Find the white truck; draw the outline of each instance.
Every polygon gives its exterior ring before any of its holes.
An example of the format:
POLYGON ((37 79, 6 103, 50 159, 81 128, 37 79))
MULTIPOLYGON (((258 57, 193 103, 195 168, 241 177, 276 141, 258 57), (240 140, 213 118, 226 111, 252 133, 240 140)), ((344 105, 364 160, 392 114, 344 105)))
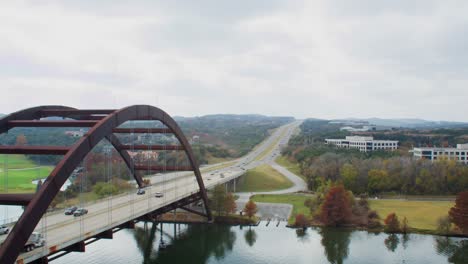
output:
MULTIPOLYGON (((45 239, 44 239, 42 234, 38 232, 33 232, 25 244, 23 250, 24 252, 28 252, 45 245, 45 239)), ((4 241, 7 237, 7 235, 4 235, 0 237, 0 245, 3 244, 4 241)))

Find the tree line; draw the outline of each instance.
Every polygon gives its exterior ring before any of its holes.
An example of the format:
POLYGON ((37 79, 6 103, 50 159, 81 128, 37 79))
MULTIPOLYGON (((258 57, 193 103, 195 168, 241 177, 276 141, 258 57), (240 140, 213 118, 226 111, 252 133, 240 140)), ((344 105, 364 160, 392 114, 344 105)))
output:
POLYGON ((299 164, 302 174, 306 177, 309 188, 314 191, 327 181, 340 182, 349 190, 356 194, 368 193, 372 195, 386 193, 424 195, 454 195, 468 188, 468 166, 453 160, 440 160, 433 162, 426 160, 415 160, 409 153, 400 151, 390 152, 380 151, 364 153, 354 149, 341 149, 330 146, 324 144, 324 139, 332 135, 344 137, 348 132, 339 131, 337 124, 330 124, 325 120, 307 120, 301 126, 301 133, 290 140, 288 147, 283 150, 283 154, 291 161, 299 164))
POLYGON ((468 167, 453 160, 439 160, 435 162, 431 162, 426 160, 415 160, 410 157, 375 158, 369 159, 350 158, 342 154, 330 153, 326 153, 315 158, 309 158, 303 161, 300 166, 302 174, 306 177, 308 185, 311 190, 315 190, 324 182, 330 180, 334 182, 342 182, 347 189, 357 194, 365 193, 372 194, 390 193, 401 194, 432 195, 454 195, 464 190, 468 189, 468 167))

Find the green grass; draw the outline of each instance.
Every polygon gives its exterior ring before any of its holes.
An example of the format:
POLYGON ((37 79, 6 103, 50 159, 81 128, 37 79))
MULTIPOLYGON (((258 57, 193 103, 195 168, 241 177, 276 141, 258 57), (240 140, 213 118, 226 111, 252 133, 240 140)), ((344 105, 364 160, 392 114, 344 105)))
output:
POLYGON ((3 170, 5 166, 5 164, 8 169, 15 169, 30 168, 38 166, 37 164, 36 164, 32 161, 26 158, 26 156, 22 155, 10 155, 0 154, 0 169, 3 170))
POLYGON ((280 203, 289 204, 293 205, 293 210, 291 216, 288 221, 290 224, 294 223, 296 214, 303 214, 306 216, 310 216, 310 210, 304 204, 305 200, 314 197, 310 195, 296 194, 284 194, 278 195, 262 194, 260 195, 255 195, 251 198, 254 202, 275 203, 280 203))
POLYGON ((35 168, 20 170, 9 170, 8 173, 0 172, 0 192, 5 192, 5 185, 7 186, 8 192, 30 192, 35 190, 36 185, 32 184, 32 181, 39 178, 45 178, 49 175, 53 168, 54 167, 48 166, 43 167, 35 168), (7 179, 4 178, 7 176, 7 179))
POLYGON ((431 230, 437 230, 437 221, 439 217, 446 216, 449 210, 454 204, 454 202, 448 201, 416 201, 394 200, 369 200, 371 209, 376 210, 383 220, 389 214, 395 212, 401 222, 404 216, 408 219, 409 226, 413 228, 431 230))
POLYGON ((298 176, 299 176, 306 181, 306 177, 303 175, 301 173, 300 167, 298 163, 296 163, 289 161, 286 157, 282 156, 280 156, 274 161, 280 165, 284 167, 290 171, 298 176))
POLYGON ((36 185, 32 184, 32 181, 39 178, 45 178, 49 175, 53 168, 52 166, 42 166, 40 167, 32 161, 28 159, 23 155, 0 155, 0 192, 9 192, 13 193, 26 192, 32 192, 36 189, 36 185), (8 172, 3 170, 8 167, 8 172))
POLYGON ((268 165, 262 165, 247 171, 240 183, 237 190, 239 192, 248 192, 267 191, 271 191, 285 189, 292 187, 293 183, 288 179, 270 166, 268 165))

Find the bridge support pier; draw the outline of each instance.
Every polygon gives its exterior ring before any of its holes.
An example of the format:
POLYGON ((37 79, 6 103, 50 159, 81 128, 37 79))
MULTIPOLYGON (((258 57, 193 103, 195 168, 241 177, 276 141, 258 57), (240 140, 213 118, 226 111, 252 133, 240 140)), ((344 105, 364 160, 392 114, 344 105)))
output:
POLYGON ((135 227, 135 223, 134 221, 130 221, 128 222, 127 222, 119 226, 120 228, 125 229, 134 229, 135 227))
POLYGON ((28 263, 32 264, 48 264, 49 262, 48 263, 48 259, 47 257, 44 257, 37 259, 31 262, 28 263))
POLYGON ((64 249, 64 251, 71 252, 85 252, 85 242, 83 241, 81 241, 71 245, 64 249))
POLYGON ((96 238, 101 239, 113 239, 113 233, 112 229, 108 229, 110 230, 107 230, 97 235, 96 234, 96 238))

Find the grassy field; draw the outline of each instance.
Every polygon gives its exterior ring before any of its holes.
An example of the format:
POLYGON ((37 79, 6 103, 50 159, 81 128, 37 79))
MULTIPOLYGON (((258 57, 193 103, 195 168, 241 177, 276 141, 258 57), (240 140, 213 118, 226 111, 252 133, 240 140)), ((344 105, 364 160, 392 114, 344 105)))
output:
POLYGON ((5 192, 7 186, 7 191, 13 193, 26 192, 30 192, 35 190, 36 185, 32 184, 31 182, 36 179, 41 178, 46 178, 50 173, 53 167, 49 166, 44 166, 38 167, 38 165, 33 162, 29 160, 23 155, 7 155, 8 162, 3 162, 6 158, 5 155, 0 155, 0 162, 4 163, 0 167, 0 192, 5 192), (6 173, 3 169, 7 166, 8 170, 6 173))
POLYGON ((280 156, 274 161, 280 165, 284 167, 293 173, 299 176, 305 180, 306 180, 305 176, 302 175, 300 169, 299 164, 291 162, 285 157, 284 156, 280 156))
POLYGON ((8 169, 19 169, 36 167, 37 165, 32 161, 26 158, 26 156, 22 155, 8 155, 0 154, 0 169, 3 170, 5 166, 5 164, 8 169))
POLYGON ((293 183, 288 179, 270 166, 268 165, 262 165, 247 171, 239 185, 237 191, 240 192, 270 191, 284 189, 292 187, 293 183))
POLYGON ((277 203, 282 203, 289 204, 293 205, 293 211, 290 218, 288 222, 293 224, 295 220, 295 215, 300 213, 309 216, 311 211, 304 205, 305 200, 314 196, 309 195, 295 195, 293 194, 271 195, 265 194, 267 195, 256 195, 251 198, 254 202, 277 203))
POLYGON ((374 211, 375 209, 383 220, 389 213, 395 212, 400 221, 406 216, 410 227, 421 229, 435 230, 437 227, 437 219, 448 214, 449 209, 454 205, 454 202, 448 201, 416 201, 394 200, 370 200, 370 206, 374 211))

